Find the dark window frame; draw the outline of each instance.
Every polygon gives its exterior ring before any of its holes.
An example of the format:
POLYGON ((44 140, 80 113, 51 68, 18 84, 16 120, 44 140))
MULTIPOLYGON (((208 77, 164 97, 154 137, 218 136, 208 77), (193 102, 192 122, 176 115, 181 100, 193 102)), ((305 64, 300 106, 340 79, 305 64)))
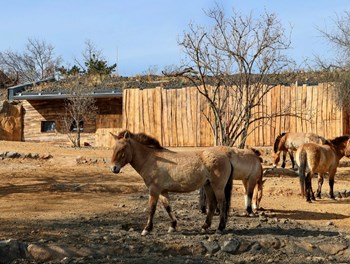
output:
MULTIPOLYGON (((77 121, 73 120, 70 126, 70 132, 75 132, 77 131, 77 127, 76 122, 77 121)), ((79 120, 80 128, 80 132, 84 132, 84 122, 82 119, 80 122, 79 120)))
POLYGON ((52 120, 43 120, 45 121, 41 121, 41 132, 44 133, 51 133, 56 131, 56 122, 52 120))

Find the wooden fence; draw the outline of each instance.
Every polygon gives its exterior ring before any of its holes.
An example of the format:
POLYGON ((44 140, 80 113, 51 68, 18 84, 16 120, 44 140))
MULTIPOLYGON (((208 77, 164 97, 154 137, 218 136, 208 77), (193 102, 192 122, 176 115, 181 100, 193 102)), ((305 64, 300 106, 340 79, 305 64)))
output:
MULTIPOLYGON (((123 127, 134 132, 144 132, 151 135, 160 140, 161 144, 165 146, 212 146, 214 142, 213 134, 204 114, 210 115, 210 110, 203 96, 194 88, 168 89, 157 88, 153 89, 125 89, 123 95, 123 127)), ((301 113, 302 118, 284 116, 273 118, 267 123, 256 123, 252 128, 246 142, 250 146, 272 146, 276 136, 282 132, 288 131, 301 132, 313 132, 328 138, 336 137, 348 132, 348 116, 338 109, 331 96, 332 84, 320 84, 316 86, 299 86, 295 85, 287 86, 277 86, 268 93, 257 111, 266 114, 271 114, 283 110, 287 105, 297 113, 301 113)))

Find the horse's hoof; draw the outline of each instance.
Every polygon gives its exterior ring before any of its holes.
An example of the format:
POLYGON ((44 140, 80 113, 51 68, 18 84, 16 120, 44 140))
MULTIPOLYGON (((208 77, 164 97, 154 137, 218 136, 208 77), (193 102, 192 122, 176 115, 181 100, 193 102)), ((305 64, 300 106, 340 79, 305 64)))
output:
POLYGON ((203 228, 201 228, 200 233, 203 234, 207 234, 208 232, 208 230, 203 228))
POLYGON ((210 224, 209 226, 206 222, 204 225, 203 223, 202 229, 207 230, 210 226, 210 224))
POLYGON ((224 231, 223 233, 223 230, 217 229, 216 232, 216 234, 221 235, 223 235, 224 231))
POLYGON ((311 199, 306 201, 309 203, 312 203, 311 199))
POLYGON ((241 215, 242 217, 246 217, 250 215, 246 212, 243 212, 241 215))
POLYGON ((177 229, 173 227, 169 227, 168 232, 169 233, 174 233, 176 230, 177 229))
POLYGON ((145 236, 149 234, 149 231, 148 231, 144 229, 141 234, 141 236, 145 236))

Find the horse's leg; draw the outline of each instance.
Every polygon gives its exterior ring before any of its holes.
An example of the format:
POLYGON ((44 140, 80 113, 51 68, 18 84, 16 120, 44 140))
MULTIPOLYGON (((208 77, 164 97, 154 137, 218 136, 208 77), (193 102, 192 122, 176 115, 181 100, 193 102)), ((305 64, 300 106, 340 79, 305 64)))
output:
POLYGON ((283 159, 281 167, 284 168, 285 168, 286 163, 286 159, 287 151, 283 151, 283 155, 282 153, 283 157, 283 159))
POLYGON ((329 175, 329 186, 330 188, 329 195, 331 199, 335 199, 334 192, 333 187, 334 189, 334 179, 336 172, 336 168, 332 170, 330 170, 329 175))
POLYGON ((155 213, 158 200, 159 196, 159 194, 152 194, 150 191, 149 198, 149 217, 146 225, 144 229, 141 234, 143 236, 147 235, 151 230, 152 232, 153 226, 153 218, 155 213))
POLYGON ((292 165, 292 169, 294 169, 295 165, 294 157, 293 152, 294 151, 290 150, 288 151, 289 155, 292 165))
POLYGON ((214 190, 218 208, 219 208, 220 213, 219 220, 219 225, 217 231, 219 233, 220 233, 225 229, 226 225, 227 212, 226 207, 226 201, 224 192, 220 191, 216 191, 214 190))
POLYGON ((173 216, 171 207, 169 201, 169 197, 168 192, 163 192, 159 197, 159 198, 163 205, 171 220, 171 223, 168 231, 169 233, 172 232, 176 231, 177 221, 175 217, 173 216))
POLYGON ((324 174, 320 173, 318 173, 318 187, 316 197, 320 199, 321 199, 321 193, 322 187, 324 180, 324 174))
POLYGON ((245 203, 246 215, 248 216, 252 214, 253 213, 252 208, 252 203, 253 189, 251 187, 252 184, 248 183, 250 182, 246 180, 242 180, 245 191, 245 203))
POLYGON ((215 195, 213 190, 209 182, 205 182, 207 183, 203 186, 204 188, 205 194, 208 201, 208 210, 205 222, 202 227, 204 230, 208 229, 211 225, 211 223, 215 210, 217 207, 217 203, 215 195))
POLYGON ((312 173, 310 172, 306 174, 305 180, 306 196, 306 200, 311 203, 311 188, 312 190, 311 181, 312 173))
POLYGON ((205 191, 203 186, 200 190, 199 195, 199 210, 204 214, 206 214, 206 210, 207 202, 205 191))

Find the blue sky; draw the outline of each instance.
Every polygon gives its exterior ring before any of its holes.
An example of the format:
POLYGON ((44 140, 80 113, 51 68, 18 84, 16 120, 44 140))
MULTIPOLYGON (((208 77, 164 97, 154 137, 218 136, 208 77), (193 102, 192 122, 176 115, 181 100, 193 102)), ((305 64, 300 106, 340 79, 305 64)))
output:
POLYGON ((265 10, 270 13, 275 12, 286 29, 292 26, 292 49, 290 53, 291 57, 300 62, 317 54, 324 56, 331 54, 331 50, 324 42, 316 28, 325 28, 337 14, 341 14, 346 10, 350 11, 350 0, 344 0, 233 0, 219 0, 215 1, 203 0, 143 0, 45 0, 0 0, 1 6, 1 19, 0 30, 1 36, 0 51, 10 50, 15 51, 22 51, 29 37, 45 41, 55 46, 55 53, 63 58, 65 65, 72 65, 74 57, 81 58, 81 54, 85 47, 85 41, 90 40, 99 49, 110 64, 118 62, 118 74, 125 76, 131 76, 144 73, 152 66, 156 66, 160 70, 169 65, 179 65, 184 57, 183 53, 177 42, 182 33, 187 30, 190 22, 202 25, 210 22, 203 11, 213 7, 218 3, 229 13, 233 8, 244 15, 253 12, 253 16, 257 16, 265 10))

